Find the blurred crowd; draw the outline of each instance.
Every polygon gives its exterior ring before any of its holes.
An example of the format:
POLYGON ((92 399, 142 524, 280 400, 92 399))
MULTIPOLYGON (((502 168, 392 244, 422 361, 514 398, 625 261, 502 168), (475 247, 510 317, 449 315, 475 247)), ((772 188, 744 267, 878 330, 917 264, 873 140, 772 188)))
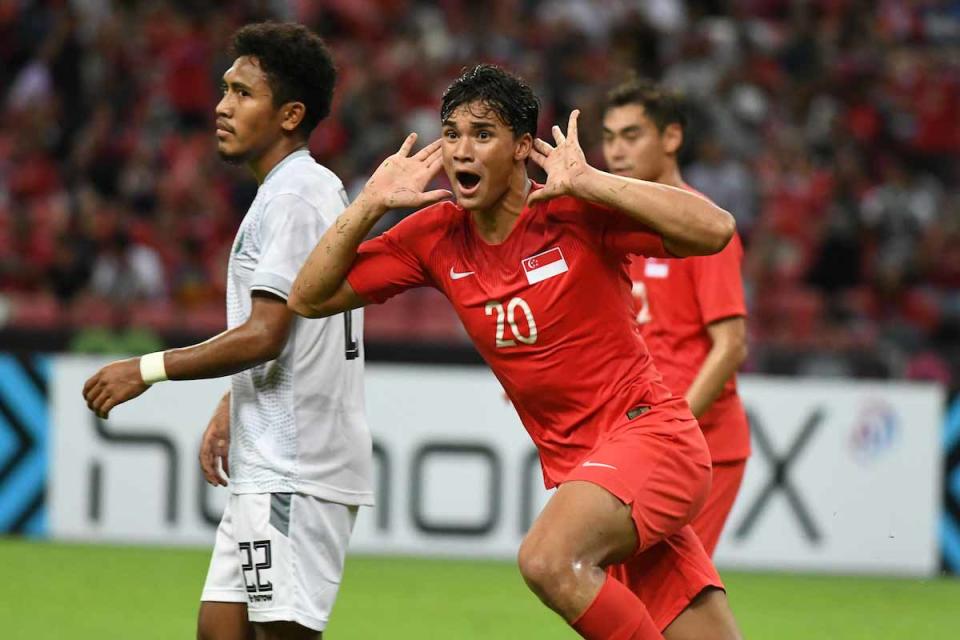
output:
MULTIPOLYGON (((439 0, 325 0, 190 2, 115 0, 0 0, 0 320, 9 329, 43 330, 133 326, 200 334, 221 330, 226 259, 234 231, 257 187, 242 169, 223 164, 214 152, 213 115, 231 32, 245 22, 269 18, 302 21, 326 37, 341 71, 333 114, 311 138, 311 151, 356 193, 381 159, 395 150, 408 130, 435 137, 441 91, 463 66, 482 60, 500 63, 528 79, 543 99, 542 134, 575 107, 584 111, 580 134, 592 161, 601 166, 599 126, 603 92, 632 71, 667 83, 689 97, 692 115, 683 161, 685 178, 735 215, 747 249, 744 271, 750 306, 751 370, 775 373, 896 377, 940 380, 956 388, 960 369, 960 0, 439 0)), ((464 342, 456 321, 439 296, 422 292, 369 313, 369 340, 464 342)))

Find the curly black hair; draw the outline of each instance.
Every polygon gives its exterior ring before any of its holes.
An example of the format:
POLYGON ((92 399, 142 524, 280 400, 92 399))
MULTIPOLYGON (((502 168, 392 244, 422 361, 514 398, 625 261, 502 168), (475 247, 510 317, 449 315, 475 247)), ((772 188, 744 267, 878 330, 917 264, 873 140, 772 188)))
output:
POLYGON ((518 136, 528 133, 532 136, 536 135, 540 101, 526 82, 498 66, 490 64, 480 64, 469 69, 465 69, 458 78, 451 83, 442 96, 441 111, 441 122, 446 121, 450 115, 457 107, 477 100, 490 109, 518 136))
POLYGON ((295 23, 261 22, 244 26, 234 34, 231 51, 235 57, 248 56, 256 58, 266 75, 273 94, 273 102, 276 107, 288 102, 302 102, 305 106, 305 115, 297 130, 308 136, 318 123, 329 115, 337 73, 331 54, 321 38, 302 25, 295 23))
POLYGON ((687 125, 687 106, 683 98, 679 93, 672 91, 649 80, 637 77, 631 77, 615 87, 608 92, 604 108, 604 113, 614 108, 634 104, 642 106, 645 114, 662 133, 669 124, 678 124, 684 130, 687 125))

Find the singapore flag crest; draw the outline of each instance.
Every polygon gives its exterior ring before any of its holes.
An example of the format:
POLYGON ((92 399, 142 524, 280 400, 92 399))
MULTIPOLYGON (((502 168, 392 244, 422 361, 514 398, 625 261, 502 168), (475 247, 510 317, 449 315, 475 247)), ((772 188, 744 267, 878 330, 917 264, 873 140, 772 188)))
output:
POLYGON ((568 266, 559 247, 555 247, 548 250, 522 260, 522 266, 526 275, 529 284, 534 284, 568 271, 568 266))

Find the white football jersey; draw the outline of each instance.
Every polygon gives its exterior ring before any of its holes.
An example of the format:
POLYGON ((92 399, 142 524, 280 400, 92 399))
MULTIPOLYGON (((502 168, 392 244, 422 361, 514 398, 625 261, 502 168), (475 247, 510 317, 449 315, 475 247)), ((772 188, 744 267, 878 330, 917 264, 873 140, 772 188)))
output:
MULTIPOLYGON (((364 411, 362 334, 363 322, 362 309, 324 319, 306 319, 295 315, 285 348, 277 359, 233 375, 231 399, 230 485, 234 493, 297 492, 348 505, 372 505, 372 445, 364 411)), ((267 174, 239 228, 230 254, 226 300, 228 327, 234 328, 250 318, 253 291, 262 291, 287 299, 295 276, 320 238, 349 202, 341 182, 332 172, 314 161, 306 150, 297 150, 286 157, 267 174)))

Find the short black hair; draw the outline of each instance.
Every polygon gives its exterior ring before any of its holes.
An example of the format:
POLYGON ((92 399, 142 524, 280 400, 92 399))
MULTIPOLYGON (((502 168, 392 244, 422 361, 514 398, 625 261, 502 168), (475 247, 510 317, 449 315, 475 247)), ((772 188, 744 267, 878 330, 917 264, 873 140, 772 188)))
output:
POLYGON ((540 102, 528 84, 523 80, 498 66, 490 64, 480 64, 468 69, 465 68, 459 77, 451 83, 442 96, 441 111, 441 122, 446 121, 457 107, 471 102, 478 101, 491 110, 518 136, 528 133, 532 136, 536 136, 540 102))
POLYGON ((234 33, 231 51, 235 57, 247 56, 255 57, 267 77, 273 96, 273 102, 276 107, 288 102, 302 102, 305 106, 305 116, 297 129, 306 136, 330 113, 337 73, 331 54, 320 37, 301 24, 268 21, 246 25, 234 33))
POLYGON ((645 114, 662 133, 669 124, 678 124, 684 130, 687 125, 687 107, 681 94, 643 78, 633 77, 616 86, 607 93, 604 109, 604 114, 614 108, 635 104, 643 106, 645 114))

